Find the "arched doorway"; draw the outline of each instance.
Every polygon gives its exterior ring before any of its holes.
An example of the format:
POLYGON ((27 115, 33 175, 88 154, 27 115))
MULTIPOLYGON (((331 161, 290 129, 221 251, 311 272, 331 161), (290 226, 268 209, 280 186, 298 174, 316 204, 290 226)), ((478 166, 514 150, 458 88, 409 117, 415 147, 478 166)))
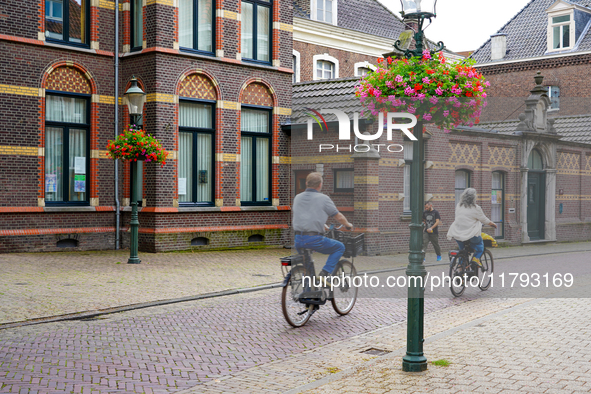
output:
POLYGON ((544 239, 545 233, 545 196, 546 192, 544 164, 542 156, 538 150, 534 149, 530 153, 528 161, 527 218, 528 237, 532 240, 537 240, 544 239))

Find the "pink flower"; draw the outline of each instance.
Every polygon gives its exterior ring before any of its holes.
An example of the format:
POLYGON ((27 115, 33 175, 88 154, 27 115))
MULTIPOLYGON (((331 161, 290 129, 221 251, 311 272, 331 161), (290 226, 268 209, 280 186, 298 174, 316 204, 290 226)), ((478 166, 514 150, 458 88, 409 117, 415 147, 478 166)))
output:
POLYGON ((382 93, 379 89, 375 88, 377 89, 374 89, 373 95, 376 97, 379 97, 382 93))
POLYGON ((432 119, 432 115, 428 113, 427 113, 423 115, 423 119, 426 121, 430 121, 432 119))
POLYGON ((426 95, 422 93, 421 92, 418 96, 418 98, 422 100, 423 99, 427 96, 426 95))
POLYGON ((431 54, 429 50, 424 50, 423 53, 423 59, 428 60, 432 59, 431 54))
POLYGON ((484 84, 486 87, 490 87, 490 85, 491 85, 489 81, 485 81, 484 84))
POLYGON ((443 116, 445 117, 449 116, 449 112, 450 111, 446 110, 443 112, 443 116))
POLYGON ((439 100, 437 97, 432 97, 428 100, 433 104, 437 104, 439 100))
POLYGON ((389 97, 388 95, 388 99, 390 102, 394 102, 396 99, 396 97, 394 95, 390 95, 389 97))
POLYGON ((412 114, 413 114, 417 111, 416 110, 413 106, 409 106, 407 109, 408 112, 412 114))
POLYGON ((403 77, 401 75, 397 75, 395 78, 395 81, 398 82, 403 82, 403 77))
POLYGON ((437 95, 442 95, 443 93, 443 91, 439 86, 435 91, 437 95))
MULTIPOLYGON (((487 94, 486 93, 482 93, 482 97, 486 98, 487 96, 487 94)), ((486 106, 486 103, 485 104, 486 106)))
POLYGON ((414 89, 410 88, 412 87, 407 87, 404 92, 407 96, 412 96, 410 95, 414 94, 414 89))
POLYGON ((428 84, 430 83, 430 79, 427 77, 425 77, 422 79, 423 83, 428 84))
POLYGON ((394 87, 394 85, 392 81, 387 81, 386 84, 389 88, 393 89, 394 87))

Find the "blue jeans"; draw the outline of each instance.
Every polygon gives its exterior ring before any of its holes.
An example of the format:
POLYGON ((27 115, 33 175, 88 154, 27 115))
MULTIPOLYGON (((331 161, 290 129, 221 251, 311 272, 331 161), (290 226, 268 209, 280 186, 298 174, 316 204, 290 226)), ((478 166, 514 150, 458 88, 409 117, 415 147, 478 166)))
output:
MULTIPOLYGON (((469 241, 472 245, 473 249, 475 250, 474 257, 480 259, 484 251, 484 245, 483 240, 481 236, 474 236, 474 237, 469 240, 469 241)), ((464 249, 463 241, 455 241, 459 244, 459 249, 462 250, 464 249)))
POLYGON ((332 274, 345 250, 344 244, 338 241, 318 235, 295 235, 295 248, 300 249, 304 248, 313 250, 325 254, 330 254, 323 269, 330 274, 332 274))

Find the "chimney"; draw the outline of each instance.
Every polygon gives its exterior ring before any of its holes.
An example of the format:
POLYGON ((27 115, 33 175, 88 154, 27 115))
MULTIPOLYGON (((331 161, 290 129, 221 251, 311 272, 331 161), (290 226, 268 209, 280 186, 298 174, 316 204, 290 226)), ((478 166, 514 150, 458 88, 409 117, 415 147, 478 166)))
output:
POLYGON ((491 36, 491 60, 500 60, 504 58, 507 52, 507 34, 503 33, 499 33, 491 36))

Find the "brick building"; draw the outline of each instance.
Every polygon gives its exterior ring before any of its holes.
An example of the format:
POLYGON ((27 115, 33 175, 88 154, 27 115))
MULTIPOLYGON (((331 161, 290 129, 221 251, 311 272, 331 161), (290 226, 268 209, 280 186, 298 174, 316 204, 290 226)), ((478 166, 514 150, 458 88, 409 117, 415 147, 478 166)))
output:
MULTIPOLYGON (((294 0, 293 37, 293 45, 294 83, 307 81, 346 78, 365 75, 368 71, 375 68, 376 60, 385 54, 394 51, 393 43, 400 38, 401 33, 408 29, 401 20, 378 0, 294 0)), ((453 59, 461 57, 446 50, 446 56, 453 59)), ((436 46, 431 42, 431 46, 436 46)))
MULTIPOLYGON (((499 113, 493 102, 494 113, 488 116, 497 119, 471 128, 463 127, 446 134, 436 129, 426 132, 425 197, 441 214, 443 223, 440 229, 440 241, 444 249, 456 246, 444 236, 454 219, 455 206, 462 191, 468 187, 476 187, 480 204, 489 218, 498 224, 498 230, 489 227, 484 230, 497 237, 500 242, 515 244, 534 242, 588 240, 591 235, 591 222, 588 217, 591 197, 591 116, 567 116, 550 119, 548 115, 551 103, 540 75, 534 85, 530 75, 530 96, 522 97, 523 115, 517 120, 505 120, 510 113, 499 113)), ((323 171, 325 180, 324 192, 330 196, 358 230, 366 233, 368 253, 375 254, 407 251, 410 234, 410 196, 412 157, 412 143, 395 132, 391 141, 387 141, 384 135, 372 144, 381 144, 379 153, 374 149, 366 153, 354 153, 353 141, 338 141, 336 118, 327 114, 328 133, 314 126, 312 142, 307 137, 308 108, 323 109, 341 109, 351 117, 354 112, 361 113, 362 107, 354 95, 356 79, 333 80, 294 84, 294 110, 292 129, 292 168, 296 182, 293 188, 298 189, 298 183, 309 171, 323 171), (403 151, 385 148, 395 144, 403 146, 403 151), (321 151, 318 144, 335 145, 321 151)), ((377 126, 360 120, 360 129, 366 128, 373 135, 377 126)))
POLYGON ((238 1, 204 0, 130 0, 114 1, 68 0, 27 0, 0 3, 0 50, 2 54, 0 136, 0 252, 56 250, 69 246, 80 250, 113 248, 118 234, 124 246, 128 239, 129 204, 131 183, 129 166, 121 163, 118 174, 122 213, 120 230, 117 234, 114 162, 105 156, 107 141, 115 136, 115 103, 119 103, 119 131, 129 122, 124 94, 134 74, 147 95, 142 121, 143 127, 161 141, 172 156, 164 167, 143 163, 140 181, 140 250, 149 251, 236 246, 280 243, 289 221, 289 188, 278 180, 287 174, 288 139, 279 127, 291 113, 292 47, 292 1, 248 0, 238 1), (115 12, 119 12, 119 91, 115 92, 115 12))

